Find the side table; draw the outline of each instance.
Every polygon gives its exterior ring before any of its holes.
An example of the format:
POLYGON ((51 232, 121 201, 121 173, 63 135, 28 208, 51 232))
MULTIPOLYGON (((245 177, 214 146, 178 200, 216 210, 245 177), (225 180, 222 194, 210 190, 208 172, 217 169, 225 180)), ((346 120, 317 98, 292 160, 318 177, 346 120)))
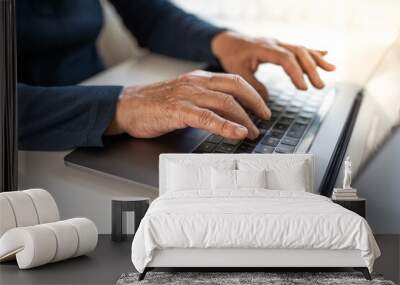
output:
POLYGON ((336 200, 332 199, 333 202, 340 205, 345 208, 356 213, 364 218, 366 218, 366 199, 362 198, 359 198, 355 200, 336 200))
POLYGON ((135 233, 138 228, 140 223, 140 222, 144 216, 149 206, 150 202, 150 198, 140 197, 120 197, 112 199, 112 233, 111 235, 112 241, 120 242, 126 239, 127 235, 126 233, 123 233, 123 216, 124 212, 134 212, 135 220, 134 222, 135 226, 135 233))

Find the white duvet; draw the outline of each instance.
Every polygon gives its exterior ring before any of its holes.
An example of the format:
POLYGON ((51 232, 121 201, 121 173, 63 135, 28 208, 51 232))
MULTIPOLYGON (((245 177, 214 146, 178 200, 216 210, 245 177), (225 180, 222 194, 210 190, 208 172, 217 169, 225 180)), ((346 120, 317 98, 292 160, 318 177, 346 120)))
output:
POLYGON ((142 272, 148 263, 152 260, 154 249, 179 248, 237 248, 312 249, 359 249, 367 267, 372 271, 374 260, 381 254, 367 222, 360 216, 334 203, 327 198, 319 195, 303 192, 279 191, 272 191, 257 189, 250 189, 232 192, 221 193, 219 197, 205 195, 199 196, 197 191, 174 192, 165 194, 154 201, 142 221, 134 238, 132 246, 132 262, 138 271, 142 272))

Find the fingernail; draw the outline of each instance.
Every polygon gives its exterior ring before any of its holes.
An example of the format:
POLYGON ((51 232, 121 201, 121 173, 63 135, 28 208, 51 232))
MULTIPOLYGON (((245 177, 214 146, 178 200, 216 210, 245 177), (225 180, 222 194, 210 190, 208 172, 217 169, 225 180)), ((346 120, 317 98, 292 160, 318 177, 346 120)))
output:
POLYGON ((253 127, 252 130, 252 139, 254 139, 258 137, 260 133, 257 127, 253 127))
POLYGON ((266 120, 270 119, 271 115, 272 115, 270 110, 267 108, 265 109, 265 113, 264 115, 265 119, 268 119, 266 120))
POLYGON ((235 129, 235 134, 238 136, 243 137, 247 136, 248 132, 248 131, 245 127, 239 126, 238 125, 235 129))

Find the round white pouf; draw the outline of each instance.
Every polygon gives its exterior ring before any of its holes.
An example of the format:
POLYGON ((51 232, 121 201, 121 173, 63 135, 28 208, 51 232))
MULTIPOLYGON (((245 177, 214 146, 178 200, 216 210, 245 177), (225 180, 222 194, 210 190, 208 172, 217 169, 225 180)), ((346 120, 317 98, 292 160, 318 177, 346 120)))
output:
POLYGON ((98 233, 97 228, 94 223, 90 220, 86 218, 72 218, 74 219, 65 220, 66 223, 70 223, 73 227, 74 226, 78 234, 79 240, 78 248, 74 256, 74 257, 82 255, 94 250, 97 245, 98 239, 98 233))
POLYGON ((12 192, 4 192, 0 194, 9 201, 15 217, 17 227, 31 226, 39 223, 38 216, 33 202, 29 195, 21 191, 16 191, 12 192))
POLYGON ((79 237, 77 232, 71 224, 64 221, 60 221, 42 225, 51 229, 54 233, 56 237, 57 243, 57 250, 52 262, 55 262, 73 257, 75 254, 78 248, 79 237))
POLYGON ((59 211, 57 205, 54 199, 51 194, 47 191, 42 189, 28 189, 21 192, 28 194, 32 200, 34 204, 39 221, 38 220, 39 224, 54 222, 60 220, 59 211))
POLYGON ((13 210, 8 199, 0 194, 0 237, 8 230, 17 227, 16 222, 13 210))
POLYGON ((57 240, 52 230, 46 227, 39 225, 34 226, 15 228, 8 231, 0 238, 0 259, 8 259, 14 255, 16 255, 17 262, 20 269, 26 269, 42 265, 51 262, 51 261, 55 255, 57 248, 57 240))
POLYGON ((91 220, 84 218, 76 218, 63 221, 26 227, 18 227, 7 231, 0 239, 0 261, 8 260, 16 256, 17 262, 20 269, 26 269, 39 266, 44 264, 82 255, 94 250, 97 244, 98 236, 98 232, 96 226, 91 220))

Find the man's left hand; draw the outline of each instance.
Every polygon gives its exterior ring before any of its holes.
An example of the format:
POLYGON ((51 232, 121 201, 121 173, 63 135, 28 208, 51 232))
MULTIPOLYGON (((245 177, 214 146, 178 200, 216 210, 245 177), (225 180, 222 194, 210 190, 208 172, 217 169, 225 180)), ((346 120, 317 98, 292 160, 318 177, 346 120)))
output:
POLYGON ((226 72, 231 73, 239 74, 258 91, 261 96, 267 99, 268 95, 267 90, 263 84, 257 80, 254 74, 261 63, 272 63, 281 66, 290 78, 293 83, 298 89, 305 90, 308 88, 304 78, 305 73, 312 85, 319 89, 324 88, 324 83, 317 71, 317 66, 327 71, 331 71, 335 70, 335 66, 324 59, 327 51, 316 50, 280 42, 278 40, 266 38, 252 38, 244 36, 239 33, 229 32, 223 32, 215 36, 211 44, 213 53, 218 59, 226 72))

